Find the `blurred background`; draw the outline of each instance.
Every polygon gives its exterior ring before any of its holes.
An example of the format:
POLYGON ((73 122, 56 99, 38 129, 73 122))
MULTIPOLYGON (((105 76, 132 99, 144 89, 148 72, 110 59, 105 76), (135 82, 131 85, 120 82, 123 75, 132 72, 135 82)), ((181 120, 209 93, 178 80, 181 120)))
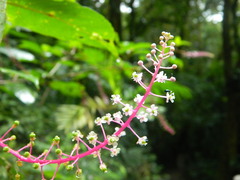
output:
MULTIPOLYGON (((62 150, 70 152, 73 144, 71 140, 71 132, 79 128, 85 134, 94 129, 94 119, 98 116, 117 111, 119 107, 113 106, 109 100, 111 94, 121 94, 124 100, 130 102, 136 94, 144 91, 131 80, 132 72, 141 70, 137 65, 138 59, 142 60, 148 65, 145 55, 149 52, 151 43, 158 43, 162 31, 170 32, 175 36, 176 54, 169 60, 168 64, 177 64, 179 69, 165 72, 169 75, 173 74, 178 82, 157 85, 152 88, 156 94, 163 94, 165 89, 169 89, 175 92, 176 100, 175 104, 167 104, 159 99, 150 99, 151 103, 156 103, 160 108, 162 114, 144 125, 134 121, 132 127, 142 136, 147 135, 149 140, 147 147, 136 146, 136 138, 129 132, 120 142, 121 152, 118 157, 110 158, 108 154, 103 154, 103 159, 110 169, 108 174, 100 172, 98 161, 90 157, 83 158, 79 163, 83 171, 82 179, 91 180, 99 180, 103 179, 116 180, 127 179, 140 180, 232 180, 234 175, 240 174, 239 137, 240 103, 240 57, 239 18, 240 12, 238 0, 80 0, 47 0, 34 0, 30 3, 25 0, 8 0, 6 12, 7 20, 4 28, 0 50, 0 129, 1 135, 9 128, 14 120, 19 120, 22 124, 12 132, 17 135, 17 142, 11 142, 11 147, 16 149, 28 143, 28 135, 33 131, 38 135, 34 153, 39 154, 50 146, 52 138, 56 135, 60 136, 62 140, 62 150), (166 132, 171 127, 175 133, 166 132)), ((0 179, 12 179, 18 171, 25 180, 40 178, 40 173, 27 164, 22 167, 16 167, 15 158, 8 154, 0 152, 0 179)), ((62 167, 56 179, 68 180, 76 178, 73 172, 68 172, 62 167)), ((45 176, 50 178, 54 171, 54 166, 48 166, 45 176)))

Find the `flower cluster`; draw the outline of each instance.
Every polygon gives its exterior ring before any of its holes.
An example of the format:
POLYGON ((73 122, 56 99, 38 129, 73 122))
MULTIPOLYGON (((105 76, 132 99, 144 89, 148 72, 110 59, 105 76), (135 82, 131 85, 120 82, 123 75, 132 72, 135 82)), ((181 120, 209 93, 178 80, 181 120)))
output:
POLYGON ((78 166, 78 160, 88 155, 92 155, 98 158, 100 163, 99 167, 103 172, 107 172, 107 166, 102 160, 100 151, 104 149, 110 152, 111 157, 117 156, 121 150, 118 146, 121 137, 126 135, 125 129, 129 129, 136 137, 136 143, 142 146, 146 146, 148 141, 147 136, 139 136, 131 126, 131 122, 135 119, 140 121, 140 123, 144 123, 148 122, 149 118, 159 116, 159 107, 155 104, 150 104, 147 100, 148 96, 153 96, 157 98, 163 98, 168 103, 173 103, 175 99, 174 93, 167 89, 163 95, 159 95, 152 92, 152 87, 154 83, 164 83, 168 81, 176 82, 176 78, 172 76, 168 77, 164 70, 172 69, 176 69, 177 65, 174 64, 169 67, 162 66, 164 60, 174 55, 175 46, 175 42, 167 42, 174 38, 169 32, 162 32, 162 33, 158 47, 154 42, 151 46, 152 50, 145 57, 154 65, 153 72, 146 67, 142 60, 138 61, 138 65, 142 67, 151 77, 151 81, 147 83, 145 81, 142 72, 132 72, 132 80, 137 83, 145 90, 145 94, 137 94, 133 99, 132 103, 125 103, 119 94, 115 94, 111 96, 112 104, 122 106, 122 109, 112 114, 108 113, 101 117, 97 117, 94 122, 101 129, 102 135, 92 131, 84 139, 84 135, 78 130, 72 132, 72 140, 75 144, 71 152, 67 153, 63 152, 60 147, 60 138, 56 136, 48 150, 44 151, 41 155, 37 156, 32 155, 32 149, 36 136, 33 132, 30 135, 30 143, 23 147, 17 150, 12 149, 5 143, 17 139, 14 135, 6 139, 6 137, 12 129, 18 126, 19 122, 17 120, 14 124, 0 139, 0 145, 4 151, 12 154, 17 157, 18 161, 17 161, 21 166, 22 162, 26 162, 33 163, 33 168, 40 168, 42 175, 42 179, 44 179, 43 171, 43 167, 49 164, 57 164, 57 167, 52 179, 54 179, 58 170, 60 165, 67 162, 69 163, 66 167, 67 170, 71 170, 75 167, 77 168, 76 172, 77 176, 81 175, 82 171, 78 166), (54 160, 48 159, 50 152, 52 152, 54 148, 58 158, 54 160), (105 126, 110 126, 114 126, 115 130, 113 133, 108 134, 105 130, 105 126), (87 151, 80 153, 80 145, 86 146, 87 151), (20 152, 27 149, 30 149, 22 155, 20 152))

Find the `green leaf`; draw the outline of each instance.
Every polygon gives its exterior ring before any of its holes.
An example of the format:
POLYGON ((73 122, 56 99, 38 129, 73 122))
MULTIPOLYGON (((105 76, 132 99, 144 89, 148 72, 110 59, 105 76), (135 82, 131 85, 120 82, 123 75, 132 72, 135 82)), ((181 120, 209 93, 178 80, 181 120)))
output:
POLYGON ((50 84, 51 88, 52 88, 59 91, 63 94, 68 96, 77 97, 81 97, 84 90, 84 86, 76 82, 72 82, 56 81, 52 81, 50 84))
POLYGON ((92 127, 93 125, 93 118, 87 107, 70 104, 65 104, 59 106, 56 113, 55 114, 56 121, 60 123, 57 124, 59 124, 58 128, 67 132, 80 128, 82 128, 87 125, 92 127))
POLYGON ((11 76, 17 76, 32 82, 36 87, 37 88, 39 88, 39 77, 35 76, 32 74, 27 74, 26 72, 22 72, 18 71, 5 68, 1 68, 0 66, 0 72, 7 74, 11 76))
POLYGON ((116 40, 116 34, 113 28, 109 22, 103 16, 96 12, 86 7, 84 7, 75 2, 65 1, 43 0, 8 0, 7 13, 8 21, 10 21, 13 26, 20 26, 31 30, 38 33, 48 36, 54 37, 58 39, 69 41, 70 40, 76 40, 81 41, 85 44, 93 46, 107 49, 117 56, 117 52, 113 42, 116 40))

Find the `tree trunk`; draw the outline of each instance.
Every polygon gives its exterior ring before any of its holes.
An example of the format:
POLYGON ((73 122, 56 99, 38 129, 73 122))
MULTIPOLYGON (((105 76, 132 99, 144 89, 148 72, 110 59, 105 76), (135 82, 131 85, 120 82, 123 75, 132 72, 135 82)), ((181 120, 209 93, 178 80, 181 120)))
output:
POLYGON ((234 162, 236 162, 237 154, 237 149, 238 145, 237 143, 238 135, 238 130, 240 118, 239 108, 240 106, 239 99, 240 101, 240 76, 239 72, 240 68, 238 65, 240 61, 237 49, 236 44, 239 40, 238 36, 237 27, 238 23, 236 14, 237 10, 236 6, 238 0, 224 0, 224 15, 222 25, 223 51, 224 68, 225 86, 225 96, 227 100, 225 106, 226 111, 225 118, 222 124, 223 125, 222 130, 222 144, 220 148, 220 158, 218 180, 232 180, 234 173, 234 162), (238 38, 237 41, 234 38, 238 38))
POLYGON ((129 3, 129 6, 131 9, 132 10, 129 17, 130 18, 129 23, 129 39, 130 41, 134 41, 135 37, 135 27, 136 29, 135 22, 135 13, 136 15, 135 9, 133 5, 135 0, 131 0, 129 3))
POLYGON ((121 0, 109 0, 109 19, 113 26, 116 32, 117 32, 121 41, 122 38, 122 28, 121 17, 121 13, 120 8, 121 0))

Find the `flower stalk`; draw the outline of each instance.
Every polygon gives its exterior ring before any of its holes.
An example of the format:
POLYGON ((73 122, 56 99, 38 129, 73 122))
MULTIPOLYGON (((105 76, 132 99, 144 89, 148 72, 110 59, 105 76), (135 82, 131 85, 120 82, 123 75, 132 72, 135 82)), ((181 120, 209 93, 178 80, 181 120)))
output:
POLYGON ((47 151, 46 149, 40 156, 36 157, 31 153, 37 136, 32 132, 30 135, 30 142, 25 146, 17 150, 13 150, 5 143, 8 141, 15 140, 16 137, 5 138, 13 129, 18 126, 19 122, 17 120, 8 131, 1 136, 0 141, 0 147, 4 148, 5 151, 16 157, 18 162, 24 162, 33 163, 35 169, 39 167, 42 173, 42 179, 44 179, 43 167, 50 164, 58 164, 52 178, 54 179, 61 164, 71 163, 65 167, 68 170, 72 170, 75 166, 77 169, 76 174, 81 176, 82 171, 78 166, 78 161, 85 156, 92 155, 98 158, 99 162, 99 167, 103 172, 107 172, 107 166, 103 161, 100 151, 104 149, 110 152, 111 157, 117 156, 121 149, 117 146, 121 137, 126 135, 125 129, 129 129, 137 138, 136 144, 143 146, 146 146, 148 141, 147 136, 141 136, 137 134, 131 126, 131 122, 135 119, 138 119, 142 123, 147 122, 149 117, 154 116, 159 116, 158 107, 154 104, 147 105, 147 98, 150 96, 166 99, 166 102, 174 102, 175 98, 174 93, 168 90, 167 90, 165 95, 159 95, 152 92, 153 83, 164 83, 167 81, 176 81, 175 77, 168 78, 166 73, 162 70, 176 69, 178 67, 174 64, 169 67, 162 66, 162 62, 169 57, 174 55, 175 43, 171 42, 169 46, 168 41, 174 38, 169 32, 162 32, 162 36, 160 36, 160 50, 154 42, 151 46, 152 50, 145 56, 154 65, 154 72, 150 71, 144 64, 142 60, 138 61, 138 65, 142 67, 152 78, 148 84, 143 81, 143 73, 133 72, 132 79, 142 87, 146 92, 142 95, 138 94, 133 100, 133 104, 124 103, 120 95, 112 95, 111 98, 113 105, 118 104, 123 106, 122 111, 119 111, 113 114, 107 113, 105 116, 96 118, 95 125, 100 126, 102 134, 100 135, 92 131, 84 138, 83 134, 78 130, 72 132, 73 139, 71 140, 76 142, 72 150, 69 154, 61 150, 60 145, 60 138, 56 135, 47 151), (114 134, 109 134, 105 131, 104 126, 110 126, 114 126, 115 130, 114 134), (58 159, 48 159, 51 152, 57 154, 58 159), (80 152, 80 144, 86 147, 88 151, 80 152), (22 151, 29 148, 29 152, 25 152, 22 156, 22 151), (99 140, 101 138, 104 140, 99 140))

